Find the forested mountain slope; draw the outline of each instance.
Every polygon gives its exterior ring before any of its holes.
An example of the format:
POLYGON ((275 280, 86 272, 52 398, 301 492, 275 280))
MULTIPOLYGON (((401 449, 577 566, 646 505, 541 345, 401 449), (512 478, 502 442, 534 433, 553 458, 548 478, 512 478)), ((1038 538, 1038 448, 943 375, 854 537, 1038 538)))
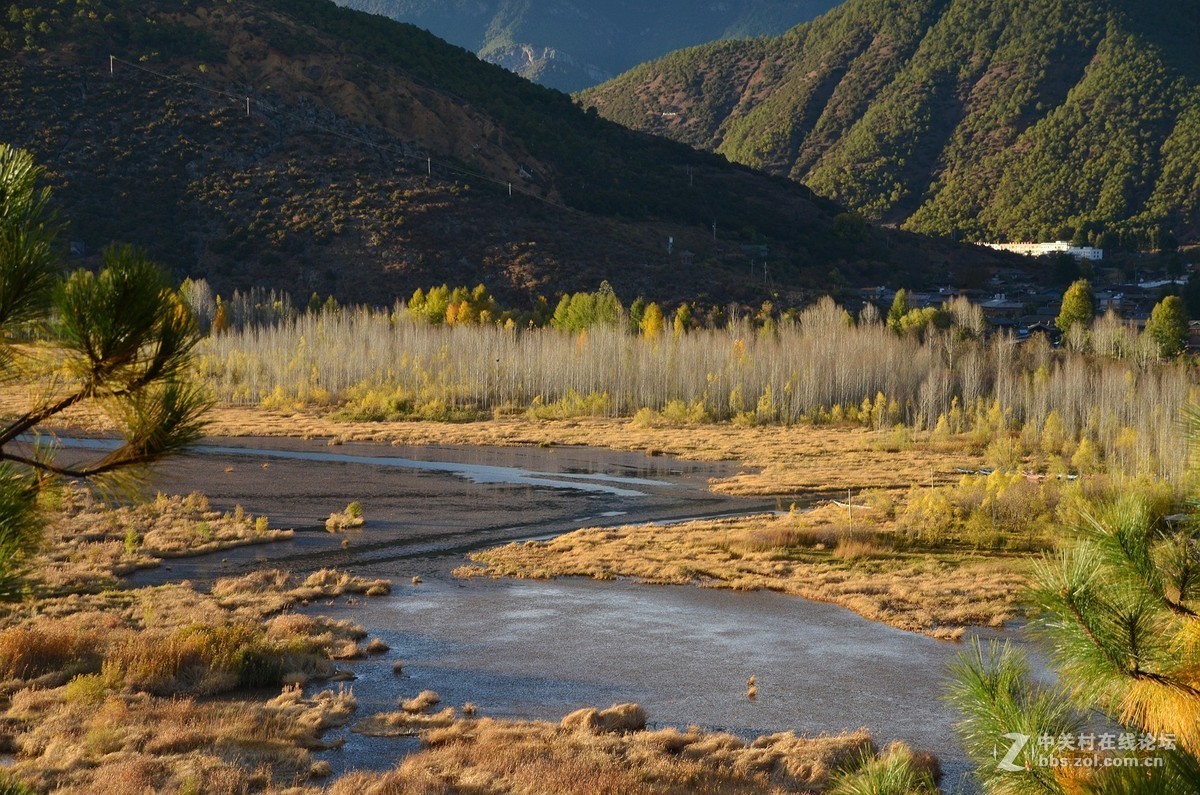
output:
POLYGON ((337 0, 339 4, 420 26, 453 43, 476 52, 481 57, 545 85, 571 92, 602 82, 638 64, 682 47, 723 39, 778 34, 833 7, 839 0, 734 0, 637 2, 633 0, 594 0, 584 3, 571 0, 337 0))
POLYGON ((637 134, 582 110, 561 93, 537 86, 415 28, 337 7, 327 0, 192 0, 47 0, 17 4, 0 21, 0 140, 28 149, 49 168, 62 218, 88 254, 115 240, 143 245, 180 275, 203 276, 222 292, 254 285, 384 304, 423 285, 485 283, 506 301, 594 287, 607 278, 626 299, 641 293, 662 300, 748 301, 828 285, 831 270, 853 283, 947 278, 951 270, 996 260, 988 254, 867 227, 793 182, 763 175, 673 142, 637 134), (684 267, 682 252, 694 254, 694 266, 684 267))
POLYGON ((634 70, 582 96, 603 115, 634 128, 659 133, 799 181, 876 219, 921 232, 977 240, 1077 239, 1140 248, 1200 239, 1200 22, 1200 4, 1184 0, 851 0, 820 18, 774 39, 721 43, 677 52, 634 70))

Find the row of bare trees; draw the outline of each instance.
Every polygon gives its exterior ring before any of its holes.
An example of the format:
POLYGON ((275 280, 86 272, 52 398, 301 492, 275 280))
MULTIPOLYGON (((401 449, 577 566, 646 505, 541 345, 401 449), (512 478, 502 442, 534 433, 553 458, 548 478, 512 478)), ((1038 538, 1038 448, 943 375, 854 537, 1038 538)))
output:
POLYGON ((948 422, 957 433, 977 429, 989 414, 991 430, 1038 435, 1052 413, 1068 444, 1087 436, 1112 460, 1130 461, 1132 468, 1166 475, 1180 469, 1185 456, 1176 425, 1184 407, 1198 397, 1196 373, 1187 361, 1160 362, 1140 348, 1136 332, 1108 319, 1097 320, 1093 334, 1105 349, 1104 354, 1054 349, 1040 336, 1019 344, 1004 335, 983 336, 980 320, 969 306, 958 307, 954 326, 917 335, 895 333, 869 313, 857 321, 827 298, 798 315, 761 328, 742 318, 723 328, 647 337, 628 332, 626 324, 594 327, 581 332, 489 326, 433 326, 397 305, 392 312, 356 310, 305 314, 208 338, 201 350, 200 369, 220 400, 256 403, 272 397, 302 403, 341 403, 365 389, 387 389, 420 400, 479 411, 512 410, 564 400, 570 395, 606 397, 587 405, 623 417, 645 408, 660 410, 673 401, 700 408, 714 421, 750 415, 758 420, 791 423, 835 418, 889 427, 894 422, 929 431, 948 422), (882 394, 889 413, 868 410, 882 394))

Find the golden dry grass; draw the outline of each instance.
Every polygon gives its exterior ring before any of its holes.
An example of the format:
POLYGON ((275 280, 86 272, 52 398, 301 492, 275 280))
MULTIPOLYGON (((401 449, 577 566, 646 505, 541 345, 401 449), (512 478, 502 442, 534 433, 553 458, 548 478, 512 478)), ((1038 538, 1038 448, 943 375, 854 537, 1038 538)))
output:
MULTIPOLYGON (((281 680, 294 684, 329 675, 334 660, 361 656, 363 631, 349 623, 286 613, 287 606, 345 593, 387 594, 387 581, 363 581, 329 569, 301 579, 284 572, 266 570, 217 583, 207 595, 185 583, 135 591, 68 594, 15 608, 0 619, 0 671, 5 672, 9 709, 0 715, 0 747, 17 751, 16 774, 43 792, 269 791, 316 792, 329 769, 309 756, 327 726, 350 720, 350 699, 334 693, 307 704, 293 685, 267 703, 240 700, 222 704, 152 695, 211 692, 230 688, 230 649, 278 652, 281 680), (141 638, 162 653, 144 652, 133 639, 141 638)), ((729 588, 768 588, 836 602, 893 625, 944 636, 966 623, 997 622, 1007 616, 1016 579, 1005 561, 947 556, 897 554, 864 536, 844 536, 835 519, 816 512, 805 517, 767 517, 679 526, 582 531, 543 545, 516 545, 487 553, 487 575, 633 577, 655 582, 689 582, 729 588)), ((525 792, 820 792, 834 768, 871 747, 865 732, 831 738, 765 737, 751 743, 694 729, 645 732, 641 709, 583 710, 560 724, 458 719, 451 708, 431 715, 425 702, 419 711, 378 714, 355 725, 363 734, 421 734, 428 748, 386 775, 352 774, 333 783, 330 793, 525 792)), ((695 459, 739 461, 744 472, 713 484, 714 491, 747 495, 839 494, 868 487, 895 489, 953 478, 953 467, 979 465, 964 443, 889 452, 886 437, 857 429, 715 425, 643 427, 626 420, 496 420, 465 425, 430 423, 341 423, 316 413, 279 414, 257 409, 219 408, 212 431, 222 434, 336 438, 402 444, 589 445, 695 459)), ((148 528, 138 529, 136 556, 124 527, 117 538, 98 516, 90 516, 93 550, 57 553, 78 570, 55 581, 63 589, 84 590, 156 551, 196 552, 196 530, 163 541, 148 528)))
POLYGON ((732 795, 823 791, 833 770, 873 751, 870 737, 862 731, 831 737, 800 738, 790 732, 766 736, 748 742, 727 734, 703 732, 696 728, 645 731, 645 715, 637 705, 622 705, 606 710, 581 710, 560 723, 501 721, 486 718, 459 720, 421 734, 427 749, 408 758, 393 771, 385 774, 351 774, 332 784, 330 795, 405 795, 430 792, 589 795, 643 793, 732 795))
POLYGON ((305 578, 270 570, 217 582, 208 594, 187 583, 41 598, 7 608, 0 621, 0 716, 0 746, 14 753, 13 774, 39 791, 94 793, 189 791, 218 792, 275 791, 329 775, 327 763, 314 762, 309 751, 323 747, 322 734, 331 727, 348 723, 357 704, 352 693, 342 689, 304 698, 299 684, 333 676, 335 656, 364 637, 366 631, 350 622, 279 611, 305 600, 386 586, 386 581, 366 581, 329 569, 305 578), (288 683, 275 699, 196 700, 199 696, 283 681, 288 683))
POLYGON ((540 578, 583 576, 599 579, 629 577, 653 584, 687 584, 741 590, 767 589, 842 605, 868 618, 900 628, 943 638, 958 638, 964 626, 982 624, 998 626, 1015 614, 1017 597, 1025 581, 1026 558, 977 554, 960 550, 944 553, 895 551, 883 545, 893 524, 890 520, 868 518, 869 512, 856 516, 856 534, 872 533, 874 540, 849 532, 845 508, 829 504, 810 512, 694 522, 666 526, 644 525, 579 530, 546 542, 517 543, 477 553, 471 558, 482 565, 462 567, 455 572, 461 576, 540 578))
POLYGON ((364 630, 350 622, 286 613, 287 607, 348 593, 388 593, 387 580, 364 580, 336 570, 321 570, 305 577, 271 569, 217 581, 207 593, 186 582, 132 589, 109 588, 118 573, 131 566, 155 564, 159 555, 201 554, 220 547, 278 539, 263 521, 236 511, 228 515, 213 514, 202 496, 161 497, 145 505, 113 509, 91 499, 84 491, 68 488, 59 493, 60 511, 52 519, 45 547, 34 559, 40 586, 25 602, 0 605, 0 747, 14 751, 13 773, 39 790, 73 792, 247 791, 278 780, 299 781, 321 773, 308 754, 328 727, 348 722, 354 703, 352 694, 331 692, 304 701, 295 689, 266 704, 249 701, 202 703, 180 696, 201 696, 284 681, 295 683, 332 677, 337 653, 366 636, 364 630))
POLYGON ((640 731, 646 728, 647 717, 643 708, 637 704, 627 703, 600 710, 593 708, 583 708, 564 717, 560 723, 561 728, 592 733, 606 733, 640 731))
POLYGON ((68 484, 57 492, 57 507, 46 526, 42 546, 32 566, 34 584, 44 589, 59 592, 104 586, 114 583, 117 577, 138 569, 155 567, 166 559, 204 554, 245 545, 267 543, 292 538, 292 530, 271 529, 266 518, 245 514, 240 508, 228 513, 212 511, 204 495, 170 496, 160 494, 153 500, 129 506, 113 507, 94 497, 89 491, 68 484))
POLYGON ((10 692, 30 684, 61 685, 79 673, 101 673, 109 690, 125 687, 152 693, 213 693, 264 678, 323 678, 334 673, 329 660, 367 635, 363 629, 351 622, 279 613, 304 601, 387 586, 386 581, 364 580, 328 570, 306 578, 269 570, 218 581, 207 594, 187 583, 48 598, 10 606, 0 616, 0 692, 10 692))
POLYGON ((429 690, 424 690, 412 699, 402 699, 401 704, 403 711, 410 713, 424 713, 440 702, 440 697, 436 692, 429 690))
POLYGON ((365 524, 365 520, 360 503, 351 501, 343 512, 332 512, 325 523, 326 530, 333 533, 346 530, 360 528, 365 524))
POLYGON ((206 592, 186 581, 153 587, 112 589, 116 575, 133 566, 154 565, 161 556, 199 554, 223 547, 278 539, 260 517, 210 512, 203 496, 161 497, 145 505, 112 509, 69 487, 58 494, 60 511, 52 519, 45 547, 33 560, 41 578, 25 602, 0 605, 0 748, 13 754, 12 774, 38 791, 94 793, 278 791, 329 775, 329 764, 311 759, 326 729, 348 723, 357 703, 350 691, 326 691, 305 700, 298 685, 335 675, 335 662, 367 635, 353 622, 287 612, 290 607, 345 594, 381 595, 390 592, 390 581, 357 577, 329 568, 303 576, 272 568, 218 581, 206 592), (265 702, 251 698, 211 701, 195 698, 287 682, 280 696, 265 702))
POLYGON ((432 729, 445 728, 453 725, 455 718, 455 711, 453 707, 448 707, 438 713, 430 714, 402 710, 397 712, 377 714, 357 723, 352 727, 352 731, 368 736, 385 737, 417 736, 432 729))
POLYGON ((323 691, 306 700, 288 691, 267 703, 201 701, 191 698, 160 698, 141 693, 108 693, 98 703, 72 698, 69 687, 46 690, 25 689, 14 695, 2 724, 8 745, 17 753, 11 772, 37 790, 67 793, 124 793, 193 791, 231 793, 259 790, 274 783, 302 782, 322 774, 309 752, 326 747, 321 738, 328 728, 347 724, 357 704, 349 691, 323 691))

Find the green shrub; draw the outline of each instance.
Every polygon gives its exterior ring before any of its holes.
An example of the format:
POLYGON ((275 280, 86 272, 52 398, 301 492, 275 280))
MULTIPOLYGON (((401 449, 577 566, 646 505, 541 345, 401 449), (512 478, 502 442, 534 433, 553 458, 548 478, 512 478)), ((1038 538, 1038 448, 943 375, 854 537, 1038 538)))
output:
POLYGON ((938 791, 934 778, 939 772, 936 762, 930 756, 914 754, 907 746, 896 742, 881 756, 865 755, 856 766, 851 766, 836 773, 831 778, 828 792, 832 795, 932 795, 938 791))
POLYGON ((131 527, 127 529, 124 538, 124 551, 127 556, 132 557, 136 555, 139 548, 141 540, 136 528, 131 527))
POLYGON ((79 674, 71 679, 65 687, 64 696, 68 703, 93 704, 103 701, 108 691, 107 685, 103 677, 98 674, 79 674))
POLYGON ((592 392, 584 396, 573 389, 569 389, 565 396, 554 402, 545 405, 537 398, 527 411, 527 416, 537 419, 567 419, 581 417, 610 416, 613 411, 612 399, 607 392, 600 393, 592 392))
POLYGON ((10 773, 0 769, 0 795, 34 795, 35 790, 26 785, 10 773))
POLYGON ((278 654, 261 647, 247 647, 239 651, 236 670, 240 687, 255 688, 277 687, 281 684, 283 676, 283 664, 278 654))

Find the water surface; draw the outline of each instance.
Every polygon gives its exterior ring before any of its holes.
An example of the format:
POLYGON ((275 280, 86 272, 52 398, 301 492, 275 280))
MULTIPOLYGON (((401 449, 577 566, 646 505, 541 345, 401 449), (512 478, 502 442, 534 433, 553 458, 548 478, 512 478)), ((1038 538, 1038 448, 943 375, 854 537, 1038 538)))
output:
MULTIPOLYGON (((237 504, 299 530, 293 542, 228 551, 137 574, 135 581, 150 582, 186 576, 203 581, 268 563, 303 570, 334 564, 366 576, 388 576, 398 584, 392 597, 315 606, 313 610, 355 620, 393 648, 386 656, 352 664, 361 714, 395 709, 397 700, 432 688, 451 706, 474 702, 486 716, 556 720, 576 708, 632 701, 642 703, 655 726, 696 724, 749 737, 781 731, 828 733, 866 727, 881 747, 895 738, 938 754, 946 771, 945 792, 963 791, 968 766, 951 728, 955 717, 943 701, 946 664, 962 647, 865 620, 845 608, 784 595, 580 580, 530 581, 457 580, 450 573, 471 550, 519 539, 552 536, 578 527, 773 510, 776 502, 723 497, 707 491, 708 480, 737 472, 734 465, 687 462, 582 448, 397 448, 363 443, 331 449, 313 441, 224 440, 166 464, 154 487, 175 492, 203 491, 220 510, 237 504), (353 500, 361 501, 369 524, 362 532, 337 537, 322 530, 324 517, 353 500), (757 677, 758 699, 746 698, 746 679, 757 677), (404 676, 391 673, 396 659, 404 660, 404 676)), ((413 740, 368 738, 345 732, 346 746, 325 754, 337 770, 389 767, 416 746, 413 740)))

